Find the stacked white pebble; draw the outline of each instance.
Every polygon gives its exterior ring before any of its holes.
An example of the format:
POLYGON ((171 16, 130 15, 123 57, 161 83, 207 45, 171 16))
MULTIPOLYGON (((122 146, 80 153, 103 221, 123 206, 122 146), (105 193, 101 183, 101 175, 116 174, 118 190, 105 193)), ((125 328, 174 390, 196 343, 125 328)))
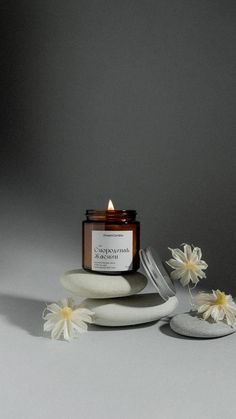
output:
POLYGON ((137 272, 125 275, 105 275, 86 271, 81 269, 66 272, 61 278, 61 282, 64 288, 69 291, 78 296, 86 299, 82 302, 82 306, 90 309, 95 313, 94 320, 94 324, 105 326, 125 326, 138 324, 155 321, 172 313, 176 308, 178 301, 176 297, 170 297, 166 302, 161 298, 158 293, 147 293, 136 295, 145 288, 147 284, 147 280, 145 276, 137 272))

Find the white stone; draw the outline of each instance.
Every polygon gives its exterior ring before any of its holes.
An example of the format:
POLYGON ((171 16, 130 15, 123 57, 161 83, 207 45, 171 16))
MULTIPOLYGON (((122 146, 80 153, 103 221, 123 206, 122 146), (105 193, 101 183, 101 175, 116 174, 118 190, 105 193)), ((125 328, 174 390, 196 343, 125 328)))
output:
POLYGON ((103 298, 113 298, 127 296, 135 294, 144 289, 147 283, 147 280, 145 276, 138 272, 125 275, 108 275, 91 273, 82 269, 75 270, 66 272, 61 278, 61 282, 64 288, 81 297, 98 299, 103 298))
POLYGON ((164 302, 157 293, 151 293, 147 294, 144 294, 128 297, 116 299, 99 300, 93 299, 88 299, 83 302, 82 306, 91 309, 95 314, 94 323, 98 325, 115 327, 113 326, 124 326, 133 325, 155 321, 172 313, 175 309, 177 307, 178 301, 175 296, 164 302))
POLYGON ((179 314, 173 317, 170 322, 170 326, 172 330, 181 335, 190 337, 203 338, 213 338, 220 337, 234 333, 236 329, 231 327, 225 323, 221 321, 221 322, 214 323, 209 321, 206 321, 198 317, 192 312, 188 313, 179 314))

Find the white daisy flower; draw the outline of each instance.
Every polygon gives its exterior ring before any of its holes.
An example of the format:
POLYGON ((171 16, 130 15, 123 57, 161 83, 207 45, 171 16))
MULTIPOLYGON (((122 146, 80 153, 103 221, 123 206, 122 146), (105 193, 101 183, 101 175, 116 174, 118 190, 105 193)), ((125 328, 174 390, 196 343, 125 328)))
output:
POLYGON ((226 321, 227 325, 233 326, 236 321, 236 305, 231 295, 227 295, 223 292, 217 289, 215 292, 214 289, 211 293, 200 292, 193 298, 194 308, 198 313, 202 315, 203 319, 206 320, 210 317, 216 322, 221 321, 226 321))
POLYGON ((47 321, 44 324, 44 331, 51 332, 51 338, 55 339, 59 339, 62 334, 64 339, 68 341, 79 336, 79 334, 87 331, 87 323, 92 323, 92 317, 95 314, 88 309, 84 308, 80 308, 80 305, 75 305, 73 299, 69 298, 65 298, 57 303, 53 303, 48 305, 44 311, 49 311, 45 316, 43 312, 43 319, 47 321))
POLYGON ((206 278, 206 276, 203 270, 207 269, 208 265, 205 261, 201 260, 202 252, 200 248, 193 246, 193 250, 189 244, 184 244, 183 247, 184 250, 178 249, 173 249, 169 248, 172 254, 172 258, 166 262, 170 267, 174 269, 171 273, 171 278, 176 280, 180 280, 181 283, 184 287, 192 281, 193 284, 197 284, 199 281, 199 279, 206 278))

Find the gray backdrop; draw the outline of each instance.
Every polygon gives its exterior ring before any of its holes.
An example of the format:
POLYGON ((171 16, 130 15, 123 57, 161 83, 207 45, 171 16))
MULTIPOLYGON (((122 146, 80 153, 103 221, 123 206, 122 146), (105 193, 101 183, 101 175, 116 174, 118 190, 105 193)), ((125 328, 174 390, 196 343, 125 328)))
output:
MULTIPOLYGON (((80 265, 81 223, 86 208, 104 208, 111 197, 118 208, 137 209, 142 226, 142 246, 151 245, 158 249, 163 259, 169 257, 167 246, 174 247, 185 241, 202 247, 205 259, 210 265, 205 288, 218 287, 236 293, 235 260, 235 87, 236 1, 117 0, 113 1, 50 0, 44 1, 22 1, 1 1, 1 89, 2 131, 1 200, 2 244, 12 256, 11 263, 19 264, 19 273, 27 274, 28 266, 23 264, 23 250, 32 252, 44 267, 46 254, 55 259, 55 269, 51 274, 57 279, 56 254, 64 254, 66 270, 80 265)), ((41 278, 48 275, 45 267, 41 278)))

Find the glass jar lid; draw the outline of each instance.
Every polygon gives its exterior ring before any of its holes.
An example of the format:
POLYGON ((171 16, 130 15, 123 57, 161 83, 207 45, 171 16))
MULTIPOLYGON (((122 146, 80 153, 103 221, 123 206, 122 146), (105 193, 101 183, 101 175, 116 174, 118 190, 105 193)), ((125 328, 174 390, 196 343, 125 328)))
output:
POLYGON ((144 249, 140 249, 139 253, 141 262, 147 276, 153 284, 156 289, 160 295, 165 301, 172 297, 176 295, 176 291, 174 285, 171 280, 168 274, 163 265, 159 256, 152 247, 148 247, 144 249))

